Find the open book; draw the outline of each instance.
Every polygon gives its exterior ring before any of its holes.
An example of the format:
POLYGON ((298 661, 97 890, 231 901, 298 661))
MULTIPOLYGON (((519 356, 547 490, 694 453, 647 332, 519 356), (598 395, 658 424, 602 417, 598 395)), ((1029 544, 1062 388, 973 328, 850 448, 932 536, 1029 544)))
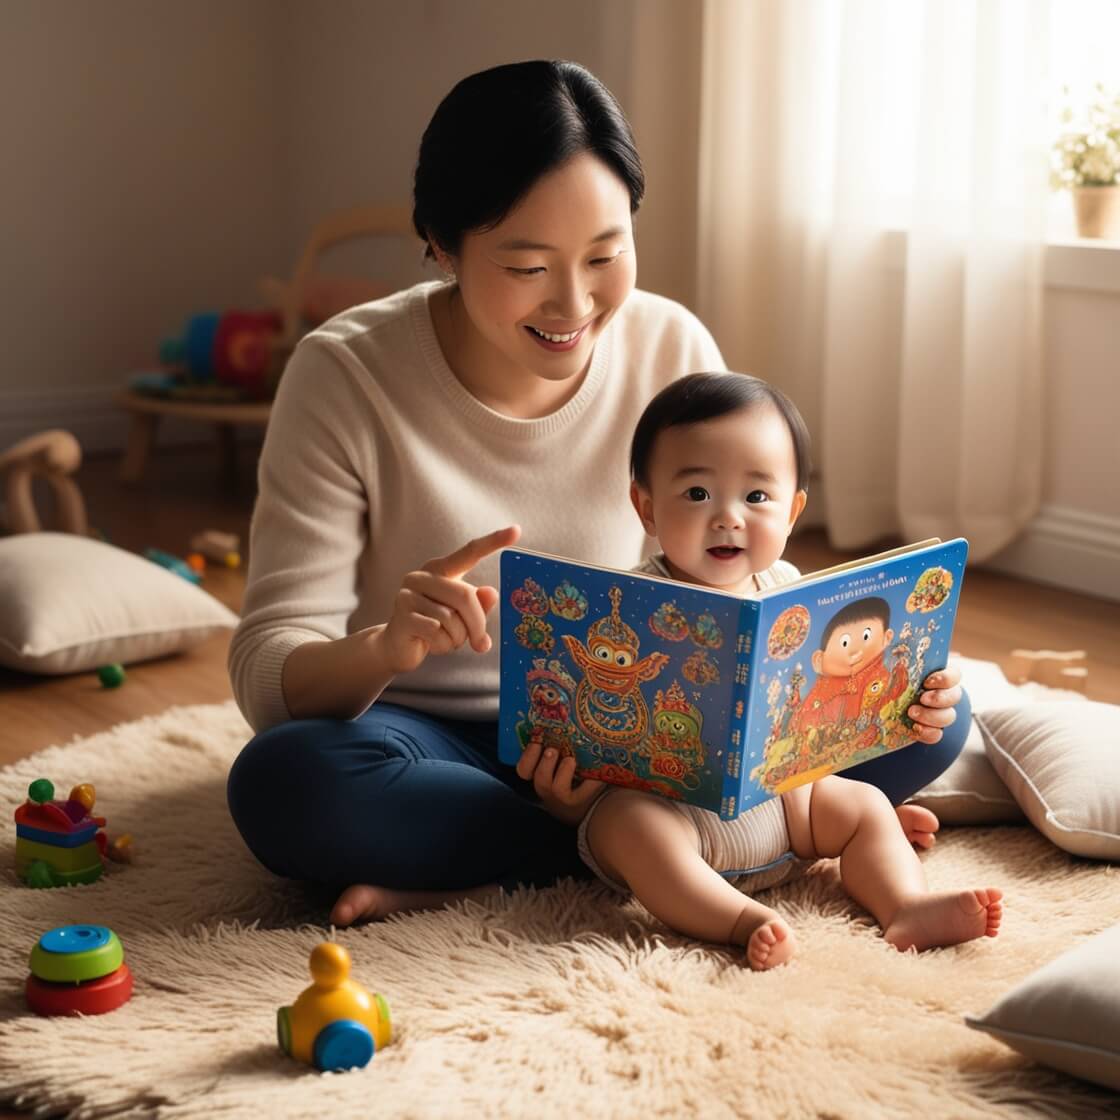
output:
POLYGON ((653 576, 584 564, 523 550, 504 549, 501 559, 501 666, 499 755, 513 764, 530 741, 576 756, 578 774, 687 801, 733 819, 743 810, 782 792, 911 743, 911 722, 906 714, 926 675, 946 666, 968 546, 958 538, 950 542, 927 541, 803 576, 800 580, 746 597, 653 576))

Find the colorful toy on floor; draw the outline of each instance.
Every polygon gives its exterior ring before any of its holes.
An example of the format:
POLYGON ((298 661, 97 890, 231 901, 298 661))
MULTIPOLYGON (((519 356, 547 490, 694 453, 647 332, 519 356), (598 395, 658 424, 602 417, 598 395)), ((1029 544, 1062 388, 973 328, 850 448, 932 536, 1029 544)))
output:
POLYGON ((28 786, 28 800, 15 811, 16 833, 16 872, 31 887, 54 887, 95 882, 103 873, 102 857, 106 848, 105 818, 91 815, 95 800, 95 788, 89 783, 75 785, 66 800, 54 800, 54 784, 42 777, 28 786))
POLYGON ((102 686, 107 689, 116 688, 123 684, 126 679, 126 674, 123 666, 118 663, 113 663, 99 667, 97 671, 98 678, 102 686))
POLYGON ((191 549, 200 554, 208 560, 225 565, 230 568, 240 567, 239 535, 210 529, 202 531, 194 536, 190 542, 191 549))
POLYGON ((162 550, 148 547, 144 552, 145 558, 178 575, 190 582, 196 584, 201 582, 201 575, 192 569, 184 560, 162 550))
POLYGON ((372 994, 349 978, 351 959, 349 952, 336 942, 322 942, 310 954, 310 970, 314 983, 302 992, 293 1005, 279 1008, 277 1014, 278 1043, 285 1053, 322 1071, 332 1071, 364 1067, 374 1055, 391 1042, 391 1024, 388 1004, 380 994, 372 994))
POLYGON ((25 989, 28 1006, 34 1013, 45 1016, 102 1014, 113 1010, 127 1002, 133 992, 133 976, 124 961, 123 947, 116 934, 106 927, 94 925, 65 925, 50 930, 42 935, 30 953, 30 972, 25 989))

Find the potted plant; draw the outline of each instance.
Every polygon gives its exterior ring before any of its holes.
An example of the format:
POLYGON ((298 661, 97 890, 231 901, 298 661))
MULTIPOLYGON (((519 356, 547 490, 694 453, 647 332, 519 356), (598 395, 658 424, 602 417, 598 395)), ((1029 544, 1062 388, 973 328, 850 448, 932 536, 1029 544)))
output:
POLYGON ((1069 91, 1065 89, 1067 103, 1061 114, 1062 131, 1054 143, 1052 151, 1052 184, 1055 189, 1069 189, 1073 197, 1078 235, 1082 237, 1120 240, 1120 92, 1111 92, 1098 82, 1087 112, 1079 118, 1068 103, 1069 91))

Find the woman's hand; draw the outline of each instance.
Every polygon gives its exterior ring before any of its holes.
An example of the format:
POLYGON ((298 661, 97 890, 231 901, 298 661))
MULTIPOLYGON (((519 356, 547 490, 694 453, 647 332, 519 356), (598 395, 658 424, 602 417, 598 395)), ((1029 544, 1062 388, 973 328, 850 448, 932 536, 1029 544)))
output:
POLYGON ((379 652, 385 669, 393 676, 414 670, 431 654, 447 654, 468 642, 477 653, 488 653, 492 643, 486 631, 486 616, 498 601, 498 592, 490 586, 475 587, 461 578, 491 553, 515 543, 520 538, 520 527, 512 525, 471 541, 450 555, 433 559, 405 577, 395 599, 392 615, 378 637, 379 652))
POLYGON ((576 764, 574 756, 568 756, 558 761, 558 753, 555 748, 547 748, 542 752, 540 744, 529 741, 517 763, 516 771, 523 780, 532 780, 535 789, 546 811, 556 819, 573 826, 580 822, 604 784, 602 781, 583 779, 573 786, 576 764))
POLYGON ((951 725, 956 719, 955 705, 961 700, 962 692, 960 686, 961 674, 957 668, 951 666, 928 675, 923 682, 923 688, 914 704, 910 706, 907 713, 914 722, 914 739, 931 745, 937 743, 942 738, 942 729, 951 725))

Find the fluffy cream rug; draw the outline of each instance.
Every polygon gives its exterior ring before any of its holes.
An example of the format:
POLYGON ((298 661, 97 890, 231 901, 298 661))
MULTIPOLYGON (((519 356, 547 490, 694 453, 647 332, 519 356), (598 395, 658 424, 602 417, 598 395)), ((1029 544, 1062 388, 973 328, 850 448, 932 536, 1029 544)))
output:
POLYGON ((1002 936, 920 956, 897 954, 845 899, 833 864, 820 864, 808 878, 767 896, 796 926, 802 951, 793 966, 753 975, 725 951, 672 937, 634 903, 620 905, 601 888, 572 884, 394 920, 339 934, 354 957, 356 977, 388 998, 397 1037, 364 1071, 322 1076, 282 1056, 274 1041, 274 1012, 307 985, 307 953, 325 935, 321 916, 297 887, 270 877, 245 852, 225 812, 224 774, 249 730, 230 704, 178 709, 40 754, 0 773, 0 804, 6 805, 0 896, 3 984, 0 994, 0 1101, 43 1114, 198 1116, 727 1116, 790 1117, 1107 1115, 1117 1100, 1072 1079, 1035 1067, 962 1022, 964 1012, 979 1013, 1028 972, 1116 920, 1116 870, 1069 858, 1028 828, 946 830, 925 864, 934 887, 1002 885, 1007 906, 1002 936), (111 832, 134 832, 138 859, 92 886, 35 892, 19 885, 13 873, 14 829, 10 814, 39 775, 61 788, 91 780, 111 832), (27 952, 44 929, 75 921, 110 925, 120 935, 137 982, 132 1002, 107 1017, 83 1020, 37 1019, 23 1009, 27 952))

